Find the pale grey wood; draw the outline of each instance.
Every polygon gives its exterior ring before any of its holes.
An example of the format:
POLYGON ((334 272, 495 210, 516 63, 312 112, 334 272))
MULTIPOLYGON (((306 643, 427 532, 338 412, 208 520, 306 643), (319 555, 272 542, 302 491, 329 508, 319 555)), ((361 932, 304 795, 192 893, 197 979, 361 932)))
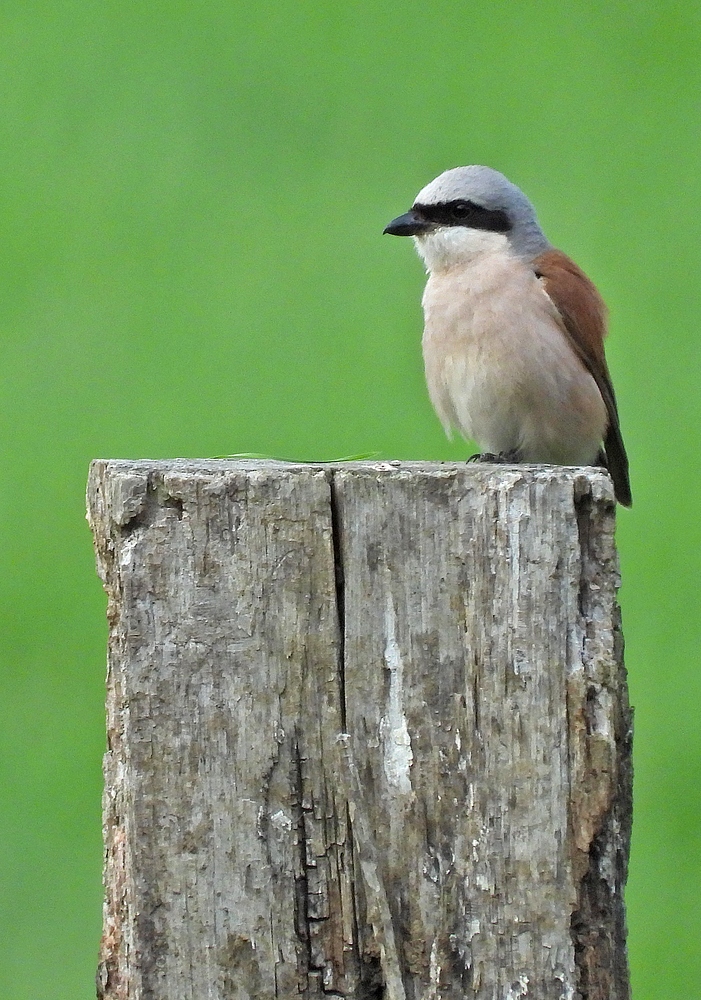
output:
POLYGON ((597 470, 394 463, 306 466, 267 462, 93 462, 87 500, 109 615, 108 748, 105 760, 106 911, 97 989, 109 1000, 282 1000, 333 996, 370 1000, 519 1000, 628 1000, 623 899, 631 816, 630 715, 618 612, 613 494, 608 476, 597 470))

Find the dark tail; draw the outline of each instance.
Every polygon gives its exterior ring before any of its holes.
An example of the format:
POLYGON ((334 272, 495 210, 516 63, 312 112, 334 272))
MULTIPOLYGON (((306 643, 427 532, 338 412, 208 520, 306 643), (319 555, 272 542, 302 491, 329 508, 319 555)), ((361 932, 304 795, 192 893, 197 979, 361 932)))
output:
POLYGON ((632 497, 629 476, 629 468, 627 456, 619 428, 616 424, 612 424, 607 431, 603 450, 599 452, 598 464, 607 469, 613 481, 615 497, 618 502, 624 506, 632 507, 632 497))

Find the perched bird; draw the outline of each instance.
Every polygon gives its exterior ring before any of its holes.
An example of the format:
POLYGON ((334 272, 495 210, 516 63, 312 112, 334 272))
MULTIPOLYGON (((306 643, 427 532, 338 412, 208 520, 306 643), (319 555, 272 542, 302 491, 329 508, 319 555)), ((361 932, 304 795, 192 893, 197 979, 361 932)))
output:
POLYGON ((485 166, 473 165, 447 170, 420 191, 410 211, 390 222, 383 232, 399 236, 412 236, 429 275, 422 301, 424 313, 423 353, 428 390, 433 405, 448 434, 454 429, 478 444, 484 459, 530 463, 605 466, 612 477, 618 502, 631 506, 628 462, 621 434, 615 396, 604 353, 607 310, 594 284, 567 255, 551 246, 539 224, 533 206, 521 190, 498 171, 485 166))

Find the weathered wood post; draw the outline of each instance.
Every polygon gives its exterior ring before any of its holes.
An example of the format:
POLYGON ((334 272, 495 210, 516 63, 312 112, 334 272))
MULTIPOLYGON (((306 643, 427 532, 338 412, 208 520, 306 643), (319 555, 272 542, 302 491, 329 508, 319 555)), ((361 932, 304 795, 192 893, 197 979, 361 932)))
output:
POLYGON ((613 496, 608 476, 597 470, 379 463, 321 466, 239 461, 97 461, 92 466, 88 495, 98 563, 109 601, 108 746, 105 761, 105 912, 97 993, 108 1000, 279 1000, 338 997, 359 1000, 624 1000, 629 997, 623 899, 631 815, 631 730, 618 611, 613 496))

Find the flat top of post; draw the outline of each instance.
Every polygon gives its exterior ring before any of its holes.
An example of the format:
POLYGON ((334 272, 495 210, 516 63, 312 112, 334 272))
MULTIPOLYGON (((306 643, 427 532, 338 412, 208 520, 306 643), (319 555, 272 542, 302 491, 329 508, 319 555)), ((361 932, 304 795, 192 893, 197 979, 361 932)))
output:
POLYGON ((593 467, 572 467, 541 465, 513 465, 476 462, 380 460, 311 462, 232 457, 205 459, 176 458, 168 459, 95 459, 90 465, 115 472, 176 474, 185 475, 224 475, 229 473, 259 471, 290 473, 301 473, 313 471, 365 473, 374 476, 409 474, 442 478, 454 478, 458 473, 480 484, 507 485, 520 481, 570 483, 580 491, 590 493, 598 499, 615 501, 610 477, 604 469, 593 467))

